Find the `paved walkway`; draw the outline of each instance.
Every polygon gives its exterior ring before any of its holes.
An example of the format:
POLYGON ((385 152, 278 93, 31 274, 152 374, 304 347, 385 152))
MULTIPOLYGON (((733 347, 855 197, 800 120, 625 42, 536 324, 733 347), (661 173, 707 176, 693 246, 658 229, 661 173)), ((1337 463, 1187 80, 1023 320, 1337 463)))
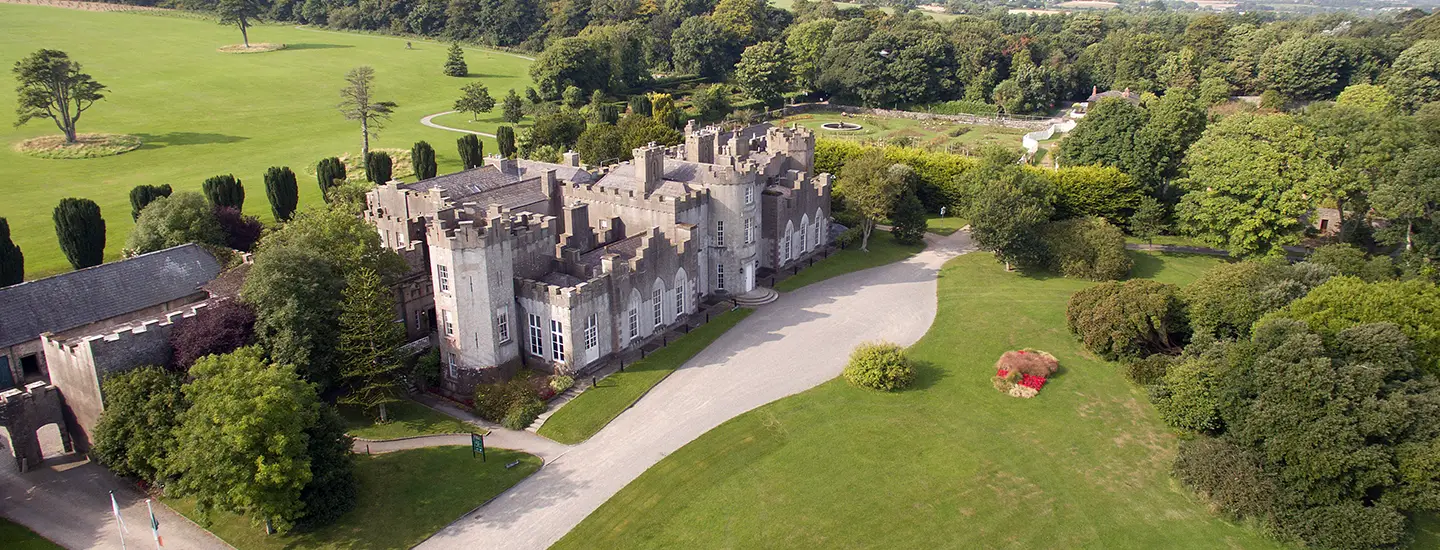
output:
POLYGON ((493 134, 445 126, 433 122, 434 118, 454 113, 458 111, 451 110, 425 116, 419 121, 422 125, 433 128, 455 132, 477 135, 487 137, 496 138, 493 134))
MULTIPOLYGON (((119 531, 112 514, 109 491, 114 491, 128 532, 123 539, 130 550, 154 548, 144 496, 132 485, 118 478, 100 466, 75 455, 50 458, 37 469, 21 475, 5 449, 0 454, 0 488, 0 515, 24 525, 65 548, 116 550, 122 549, 119 531)), ((154 509, 166 547, 191 550, 230 549, 229 545, 157 502, 154 509)))
POLYGON ((464 516, 423 543, 418 548, 544 549, 554 543, 614 494, 662 458, 725 421, 754 408, 810 388, 836 377, 854 344, 879 338, 909 346, 928 331, 936 311, 936 272, 947 259, 974 249, 967 232, 958 232, 948 237, 926 236, 931 246, 911 259, 834 278, 782 295, 777 302, 763 307, 711 344, 592 438, 551 460, 539 471, 477 511, 464 516))

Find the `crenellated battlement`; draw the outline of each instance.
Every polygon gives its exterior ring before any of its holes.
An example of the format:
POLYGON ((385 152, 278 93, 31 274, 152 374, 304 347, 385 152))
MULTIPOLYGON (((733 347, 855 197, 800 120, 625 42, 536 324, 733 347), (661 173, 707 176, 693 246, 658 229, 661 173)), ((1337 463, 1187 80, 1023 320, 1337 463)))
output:
POLYGON ((535 244, 555 241, 559 235, 559 221, 555 217, 526 212, 514 212, 494 204, 485 209, 474 203, 464 203, 459 206, 438 211, 435 219, 427 228, 430 243, 456 249, 463 248, 486 247, 509 241, 522 248, 535 244))
MULTIPOLYGON (((117 327, 113 327, 102 333, 73 337, 56 343, 71 353, 82 344, 88 343, 92 349, 99 347, 126 346, 130 339, 148 335, 158 330, 172 328, 175 323, 184 319, 193 318, 212 303, 208 301, 190 305, 185 308, 164 314, 162 317, 133 321, 117 327)), ((45 340, 54 340, 50 336, 45 340)))
POLYGON ((46 381, 35 381, 24 386, 23 390, 19 388, 13 388, 0 392, 0 407, 6 408, 26 406, 30 403, 41 402, 46 400, 59 399, 60 390, 46 381))

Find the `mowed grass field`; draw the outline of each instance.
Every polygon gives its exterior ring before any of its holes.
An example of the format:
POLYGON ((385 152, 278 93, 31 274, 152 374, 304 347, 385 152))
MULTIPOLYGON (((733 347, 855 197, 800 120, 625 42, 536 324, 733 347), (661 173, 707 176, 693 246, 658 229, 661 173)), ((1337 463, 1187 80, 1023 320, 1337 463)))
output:
POLYGON ((941 121, 925 121, 864 115, 845 116, 839 113, 808 113, 788 117, 775 122, 776 125, 798 124, 813 131, 817 138, 891 142, 899 138, 909 138, 913 140, 913 146, 944 151, 950 146, 963 147, 976 151, 982 146, 996 145, 1014 149, 1020 148, 1025 130, 988 126, 970 125, 941 121), (821 125, 832 122, 844 122, 862 125, 862 129, 841 131, 824 129, 821 125))
MULTIPOLYGON (((127 195, 139 184, 170 184, 178 190, 199 190, 205 177, 233 172, 246 187, 245 213, 271 220, 262 178, 267 166, 290 166, 300 179, 301 208, 321 201, 312 166, 321 158, 360 150, 359 124, 345 119, 336 107, 346 71, 368 64, 376 69, 375 97, 399 103, 399 108, 371 147, 408 149, 415 141, 426 140, 436 149, 441 174, 460 169, 455 143, 460 134, 421 126, 422 116, 450 110, 463 84, 484 82, 498 101, 511 87, 521 91, 530 84, 527 58, 468 47, 469 78, 443 76, 446 44, 412 39, 414 49, 406 49, 406 39, 271 25, 251 29, 252 42, 286 42, 286 50, 260 54, 224 54, 215 49, 241 41, 238 30, 209 21, 187 17, 81 11, 29 5, 0 4, 0 117, 0 216, 9 219, 13 238, 26 255, 26 277, 31 279, 70 270, 53 233, 52 209, 64 197, 83 197, 97 201, 108 226, 107 260, 117 259, 133 224, 127 195), (12 128, 16 83, 10 68, 23 57, 41 48, 62 49, 108 89, 106 98, 81 116, 79 131, 133 134, 147 142, 141 149, 114 157, 77 160, 45 160, 22 155, 12 147, 24 139, 59 132, 49 120, 34 120, 20 128, 12 128)), ((498 108, 465 127, 492 133, 501 123, 498 108)), ((487 154, 496 150, 494 141, 485 137, 487 154)))
MULTIPOLYGON (((1221 520, 1169 475, 1178 439, 1159 419, 1141 389, 1126 381, 1115 366, 1086 354, 1064 327, 1064 309, 1071 294, 1093 283, 1056 277, 1034 278, 1006 272, 989 254, 973 253, 951 260, 939 274, 939 313, 929 333, 911 349, 921 367, 917 386, 904 392, 880 393, 857 389, 838 379, 733 419, 665 458, 592 514, 555 548, 1280 548, 1257 529, 1221 520), (1063 368, 1036 398, 1027 400, 1004 396, 990 386, 996 358, 1005 351, 1025 347, 1045 349, 1059 357, 1063 368)), ((1172 283, 1185 283, 1219 260, 1204 257, 1145 255, 1137 274, 1172 283)))

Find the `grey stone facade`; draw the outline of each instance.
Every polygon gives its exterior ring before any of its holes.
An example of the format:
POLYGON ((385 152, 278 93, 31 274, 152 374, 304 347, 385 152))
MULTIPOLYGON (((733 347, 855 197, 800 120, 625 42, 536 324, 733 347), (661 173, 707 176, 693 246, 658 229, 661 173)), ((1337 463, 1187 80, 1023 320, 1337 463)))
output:
MULTIPOLYGON (((441 354, 443 391, 464 399, 477 383, 502 380, 522 366, 553 372, 580 373, 687 317, 709 296, 745 293, 755 288, 757 270, 783 266, 812 254, 828 237, 823 230, 830 217, 830 176, 813 172, 814 138, 807 130, 760 126, 734 130, 687 128, 686 143, 669 148, 652 145, 635 149, 633 160, 587 172, 570 153, 562 165, 490 158, 484 166, 415 183, 382 185, 368 195, 366 215, 376 225, 387 247, 413 254, 422 250, 431 289, 436 339, 441 354)), ((405 296, 405 301, 424 301, 423 296, 405 296)))

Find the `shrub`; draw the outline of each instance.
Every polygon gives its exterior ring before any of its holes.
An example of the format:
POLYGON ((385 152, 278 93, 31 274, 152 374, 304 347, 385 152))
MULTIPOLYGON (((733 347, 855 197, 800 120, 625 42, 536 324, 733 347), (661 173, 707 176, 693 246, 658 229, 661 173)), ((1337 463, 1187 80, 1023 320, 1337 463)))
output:
POLYGON ((1113 224, 1125 224, 1139 206, 1145 192, 1134 178, 1114 167, 1088 166, 1067 166, 1046 174, 1055 188, 1055 205, 1057 217, 1063 218, 1095 216, 1103 218, 1113 224))
POLYGON ((535 421, 537 417, 545 411, 545 405, 538 398, 514 403, 509 409, 500 423, 506 428, 513 430, 523 430, 535 421))
POLYGON ((220 246, 226 244, 226 235, 211 206, 199 193, 181 192, 170 196, 157 198, 146 206, 127 239, 126 248, 138 254, 148 253, 192 242, 209 246, 220 246))
POLYGON ((483 144, 476 135, 471 134, 467 134, 457 140, 457 146, 463 169, 470 169, 483 165, 483 144))
POLYGON ((271 205, 272 214, 277 221, 286 221, 291 218, 298 204, 298 185, 295 173, 288 167, 271 166, 264 176, 267 197, 271 205))
POLYGON ((1064 276, 1096 280, 1116 280, 1126 278, 1134 264, 1125 249, 1125 239, 1122 231, 1101 218, 1090 217, 1063 220, 1046 224, 1042 229, 1042 237, 1048 250, 1049 269, 1064 276))
POLYGON ((317 179, 323 198, 328 202, 330 199, 330 189, 335 186, 344 183, 346 179, 346 169, 344 163, 334 156, 320 160, 316 168, 317 179))
POLYGON ((1366 505, 1352 501, 1328 506, 1320 506, 1282 515, 1282 524, 1284 529, 1313 547, 1345 549, 1385 549, 1397 547, 1407 536, 1407 521, 1405 515, 1393 507, 1385 504, 1366 505))
POLYGON ((855 386, 883 391, 894 391, 907 387, 914 381, 915 371, 903 348, 893 343, 876 342, 860 344, 852 353, 849 362, 843 372, 844 378, 855 386))
POLYGON ((838 235, 834 240, 835 245, 842 249, 848 248, 853 245, 859 242, 862 235, 859 227, 850 227, 838 235))
POLYGON ((432 348, 418 357, 415 363, 414 372, 415 378, 420 381, 423 387, 429 387, 437 385, 441 378, 441 362, 440 353, 438 348, 432 348))
POLYGON ((550 378, 549 385, 556 393, 562 393, 574 386, 574 381, 573 377, 562 375, 557 375, 550 378))
POLYGON ((510 414, 516 406, 533 401, 538 401, 538 393, 524 372, 506 382, 477 385, 474 398, 474 407, 477 415, 492 422, 503 422, 510 414))
POLYGON ((81 198, 66 198, 61 200, 53 212, 53 220, 60 247, 75 270, 102 264, 106 239, 106 225, 99 206, 93 200, 81 198))
POLYGON ((1268 312, 1283 306, 1293 298, 1295 292, 1304 293, 1302 288, 1285 289, 1296 286, 1287 283, 1289 268, 1283 264, 1266 261, 1248 261, 1230 264, 1220 264, 1208 270, 1184 289, 1184 298, 1187 304, 1189 320, 1194 333, 1214 335, 1219 338, 1248 338, 1253 324, 1268 312))
POLYGON ((225 233, 225 245, 230 248, 242 251, 251 251, 259 240, 263 231, 263 226, 255 216, 244 216, 239 209, 230 207, 220 207, 215 209, 214 214, 216 220, 225 233))
POLYGON ((1233 518, 1251 518, 1268 519, 1272 516, 1276 497, 1276 486, 1262 470, 1260 458, 1252 452, 1221 439, 1203 436, 1181 441, 1173 470, 1175 476, 1184 484, 1207 498, 1212 505, 1233 518))
POLYGON ((194 317, 184 318, 175 324, 171 332, 169 342, 173 351, 172 363, 175 368, 185 372, 199 357, 229 353, 253 343, 256 317, 252 309, 237 300, 226 300, 218 305, 202 309, 194 317))
POLYGON ((155 200, 161 197, 167 197, 171 195, 173 191, 170 185, 166 184, 161 186, 145 185, 140 185, 135 187, 130 191, 129 198, 132 208, 132 220, 138 220, 140 214, 145 207, 155 200))
POLYGON ((922 243, 924 234, 927 230, 927 221, 923 205, 914 192, 907 191, 900 198, 891 217, 894 224, 892 234, 897 243, 909 245, 922 243))
POLYGON ((1152 400, 1155 407, 1165 422, 1175 428, 1199 432, 1218 432, 1222 426, 1219 407, 1218 381, 1212 364, 1202 360, 1190 360, 1169 367, 1160 386, 1156 388, 1152 400))
POLYGON ((1147 280, 1132 280, 1123 282, 1107 282, 1076 292, 1069 301, 1067 308, 1067 327, 1071 334, 1077 335, 1088 349, 1108 360, 1117 360, 1123 357, 1140 357, 1156 353, 1176 351, 1185 339, 1185 314, 1175 286, 1147 280))
MULTIPOLYGON (((917 195, 926 211, 937 211, 942 205, 955 212, 963 193, 960 177, 978 164, 973 157, 958 154, 892 146, 884 148, 886 160, 911 167, 918 176, 917 195)), ((842 166, 849 160, 860 156, 875 148, 852 140, 840 139, 819 139, 816 144, 815 157, 815 171, 838 174, 842 166)))
POLYGON ((1169 366, 1174 363, 1175 357, 1163 354, 1152 354, 1143 359, 1133 359, 1124 363, 1124 376, 1136 385, 1147 386, 1159 383, 1165 375, 1169 366))
POLYGON ((438 168, 433 147, 425 141, 419 141, 412 145, 411 154, 412 165, 417 180, 423 180, 432 178, 436 176, 438 168))

